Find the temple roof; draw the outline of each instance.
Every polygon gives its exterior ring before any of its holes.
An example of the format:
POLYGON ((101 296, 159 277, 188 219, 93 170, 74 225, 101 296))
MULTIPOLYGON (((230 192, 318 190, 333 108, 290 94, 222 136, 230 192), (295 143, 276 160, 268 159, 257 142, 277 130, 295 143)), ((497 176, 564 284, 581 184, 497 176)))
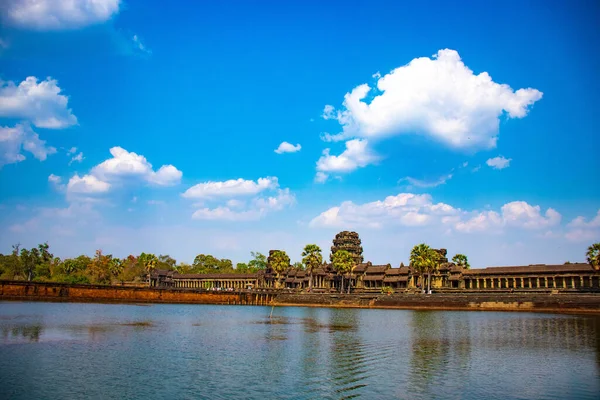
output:
POLYGON ((590 272, 594 272, 594 268, 590 264, 580 263, 576 263, 572 264, 552 265, 538 264, 526 266, 486 267, 488 268, 480 269, 464 270, 462 275, 469 276, 478 275, 517 274, 540 273, 552 273, 556 274, 561 273, 590 272))
POLYGON ((228 273, 204 274, 180 274, 176 273, 172 275, 174 279, 257 279, 257 274, 228 273))
POLYGON ((385 273, 386 270, 390 268, 390 266, 388 265, 371 265, 365 270, 366 274, 381 274, 385 273))
POLYGON ((386 276, 393 276, 400 275, 401 273, 400 268, 390 268, 386 270, 385 273, 386 276))
POLYGON ((363 278, 364 281, 379 281, 384 279, 385 275, 381 274, 382 275, 368 275, 363 278))

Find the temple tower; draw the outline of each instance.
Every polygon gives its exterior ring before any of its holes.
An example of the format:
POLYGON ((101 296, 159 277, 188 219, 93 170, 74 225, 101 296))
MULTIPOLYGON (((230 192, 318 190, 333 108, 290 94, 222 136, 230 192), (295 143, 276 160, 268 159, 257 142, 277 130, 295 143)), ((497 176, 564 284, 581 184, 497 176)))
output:
POLYGON ((349 252, 353 257, 355 263, 359 264, 363 262, 363 255, 362 257, 363 250, 360 239, 358 233, 354 232, 347 231, 343 231, 336 235, 333 241, 333 245, 331 248, 331 256, 339 250, 345 250, 349 252))

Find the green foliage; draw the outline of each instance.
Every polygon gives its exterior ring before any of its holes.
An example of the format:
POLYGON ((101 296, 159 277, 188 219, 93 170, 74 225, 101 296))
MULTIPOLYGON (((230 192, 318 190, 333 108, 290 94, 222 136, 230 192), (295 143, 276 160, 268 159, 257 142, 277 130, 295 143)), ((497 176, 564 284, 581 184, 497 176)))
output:
POLYGON ((412 267, 423 276, 428 274, 428 290, 430 290, 431 282, 431 275, 439 266, 441 259, 441 255, 436 251, 426 244, 422 243, 413 247, 410 257, 410 262, 412 267))
POLYGON ((337 250, 332 256, 332 262, 334 270, 340 274, 345 274, 351 271, 354 266, 354 261, 351 253, 345 250, 337 250))
POLYGON ((392 294, 394 291, 392 287, 388 286, 382 286, 381 289, 381 293, 384 294, 392 294))
POLYGON ((300 261, 297 261, 292 264, 292 267, 298 270, 303 270, 305 269, 305 265, 300 261))
POLYGON ((336 272, 342 276, 341 287, 341 292, 345 291, 344 290, 344 275, 351 271, 355 264, 355 260, 351 253, 345 250, 337 250, 331 257, 333 267, 336 272))
POLYGON ((235 272, 240 273, 246 273, 249 271, 249 267, 248 264, 244 263, 237 263, 236 265, 235 272))
POLYGON ((309 289, 312 289, 313 283, 313 271, 317 268, 323 263, 323 259, 321 250, 319 246, 315 244, 307 244, 304 249, 302 255, 302 260, 308 272, 310 277, 309 282, 309 289))
POLYGON ((176 265, 176 260, 168 255, 159 255, 157 264, 156 268, 158 269, 165 270, 174 270, 176 265))
POLYGON ((315 244, 309 244, 305 246, 305 247, 302 253, 302 262, 306 267, 307 270, 312 273, 312 271, 320 266, 323 262, 322 252, 319 246, 315 244))
POLYGON ((142 252, 138 258, 138 263, 140 263, 144 268, 147 274, 150 274, 157 267, 158 263, 158 257, 155 255, 151 253, 146 253, 142 252))
POLYGON ((465 269, 469 269, 470 267, 469 263, 468 262, 467 256, 462 254, 456 254, 452 259, 452 263, 453 261, 456 265, 461 267, 465 269))
POLYGON ((251 257, 253 258, 249 261, 248 265, 250 269, 254 272, 266 269, 267 263, 267 257, 263 254, 259 252, 251 252, 251 257))
POLYGON ((270 258, 270 267, 275 271, 278 276, 283 272, 290 267, 290 259, 288 255, 287 255, 285 251, 278 250, 273 252, 270 258))
POLYGON ((600 267, 600 243, 595 243, 589 246, 586 254, 587 262, 592 265, 596 269, 600 267))
POLYGON ((231 273, 236 272, 233 267, 232 261, 228 259, 219 259, 211 255, 200 254, 195 257, 193 265, 191 271, 193 273, 231 273))

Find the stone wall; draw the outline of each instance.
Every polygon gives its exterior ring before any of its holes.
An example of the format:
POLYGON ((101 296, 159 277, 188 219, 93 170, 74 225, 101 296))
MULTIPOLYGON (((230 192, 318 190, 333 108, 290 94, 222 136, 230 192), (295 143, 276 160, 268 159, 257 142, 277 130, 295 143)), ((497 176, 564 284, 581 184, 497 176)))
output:
POLYGON ((0 299, 9 300, 30 300, 84 302, 127 302, 176 303, 215 304, 265 304, 271 302, 272 296, 258 293, 184 290, 149 288, 140 288, 94 285, 73 285, 53 283, 42 283, 11 281, 0 281, 0 299))
POLYGON ((586 294, 564 293, 557 294, 515 293, 482 294, 476 293, 455 293, 426 295, 420 294, 326 294, 247 292, 220 292, 189 290, 165 289, 91 285, 73 285, 53 283, 41 283, 14 281, 0 281, 0 300, 83 302, 156 303, 229 304, 335 307, 447 310, 484 310, 595 313, 600 314, 600 294, 586 294))
POLYGON ((511 294, 507 293, 499 294, 437 294, 429 295, 415 294, 369 295, 345 294, 333 295, 303 294, 279 294, 274 301, 276 305, 293 305, 335 307, 382 308, 407 309, 450 310, 483 310, 506 311, 572 312, 588 312, 600 314, 600 294, 511 294))

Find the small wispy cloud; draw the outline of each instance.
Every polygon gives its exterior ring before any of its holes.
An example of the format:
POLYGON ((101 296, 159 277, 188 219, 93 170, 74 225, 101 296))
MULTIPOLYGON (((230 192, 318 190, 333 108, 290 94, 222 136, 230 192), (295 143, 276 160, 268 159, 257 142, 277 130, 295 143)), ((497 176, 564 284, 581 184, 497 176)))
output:
POLYGON ((422 188, 431 188, 439 186, 445 183, 453 177, 453 174, 448 174, 443 176, 442 176, 437 179, 429 181, 430 180, 422 180, 410 177, 406 177, 402 178, 397 182, 400 183, 407 182, 411 186, 422 188))
POLYGON ((283 141, 279 146, 274 152, 278 154, 288 153, 292 153, 297 152, 301 150, 301 145, 299 144, 294 145, 290 143, 283 141))
POLYGON ((496 156, 498 157, 491 158, 486 161, 486 163, 489 167, 500 170, 509 167, 512 160, 513 159, 508 159, 503 156, 496 156))
POLYGON ((74 162, 79 162, 80 164, 83 160, 84 159, 83 152, 79 152, 78 154, 72 157, 68 164, 69 165, 70 165, 74 162))
POLYGON ((137 34, 134 34, 132 38, 133 43, 135 48, 143 53, 150 55, 152 54, 152 51, 144 45, 140 38, 139 38, 137 34))

